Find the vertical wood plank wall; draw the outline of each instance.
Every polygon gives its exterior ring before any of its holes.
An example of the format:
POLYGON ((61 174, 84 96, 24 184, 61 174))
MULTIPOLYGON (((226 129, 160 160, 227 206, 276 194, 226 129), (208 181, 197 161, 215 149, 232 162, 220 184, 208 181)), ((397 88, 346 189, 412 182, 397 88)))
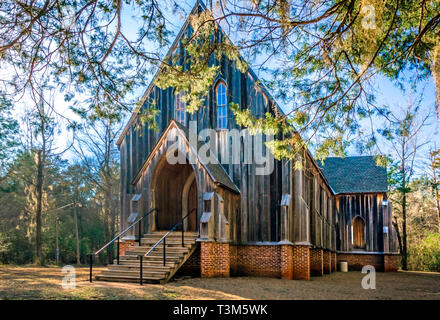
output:
POLYGON ((386 195, 382 193, 371 193, 369 194, 357 194, 337 195, 335 200, 339 202, 340 213, 339 233, 341 240, 341 244, 339 250, 344 251, 349 251, 353 250, 353 243, 351 227, 353 219, 359 215, 365 222, 365 229, 366 251, 379 252, 397 252, 396 236, 392 226, 391 205, 383 206, 382 201, 386 195), (386 234, 383 227, 388 227, 388 233, 386 234))
MULTIPOLYGON (((197 182, 199 210, 203 208, 202 197, 203 192, 217 190, 225 200, 225 215, 229 221, 230 239, 238 243, 249 243, 265 241, 280 242, 281 232, 280 200, 283 194, 291 194, 291 203, 288 209, 290 225, 288 239, 292 242, 307 242, 318 247, 334 250, 350 250, 351 242, 351 219, 359 213, 366 222, 367 251, 380 251, 388 248, 391 252, 396 247, 395 236, 391 223, 391 207, 384 213, 375 194, 334 196, 332 192, 309 153, 305 152, 301 158, 304 163, 304 170, 295 170, 293 161, 274 161, 274 171, 269 175, 257 176, 255 161, 250 164, 244 162, 246 155, 243 149, 245 143, 241 137, 240 164, 232 164, 231 141, 227 131, 218 130, 210 143, 219 160, 226 155, 229 161, 221 164, 231 179, 240 190, 240 196, 212 184, 203 168, 194 168, 197 182), (389 233, 386 237, 384 247, 383 226, 389 226, 389 233)), ((140 214, 144 213, 152 207, 151 183, 154 172, 145 172, 135 187, 132 182, 164 131, 174 116, 174 92, 172 88, 162 90, 153 85, 147 92, 147 97, 141 111, 149 108, 152 102, 160 111, 157 116, 158 130, 150 130, 149 124, 141 124, 137 118, 132 123, 119 145, 121 166, 121 216, 122 228, 127 227, 127 219, 131 211, 130 201, 134 193, 143 194, 140 214)), ((226 81, 228 101, 239 104, 242 109, 249 109, 254 116, 261 117, 267 112, 274 113, 276 109, 272 100, 258 84, 255 74, 250 70, 243 74, 237 70, 235 65, 225 58, 220 61, 212 58, 212 63, 221 67, 217 81, 226 81)), ((185 126, 191 121, 197 121, 197 132, 207 128, 217 129, 215 84, 200 109, 193 114, 187 113, 185 126)), ((227 108, 228 129, 242 129, 236 124, 232 111, 227 108)), ((166 150, 159 150, 153 161, 158 162, 166 150)), ((152 227, 152 216, 146 228, 152 227)))
MULTIPOLYGON (((275 161, 274 169, 271 175, 259 176, 255 175, 256 166, 252 158, 252 164, 243 163, 245 155, 242 148, 240 155, 241 164, 232 164, 233 155, 227 130, 218 130, 211 144, 211 148, 217 155, 218 159, 227 154, 230 161, 221 165, 240 190, 239 205, 236 209, 231 205, 227 216, 230 223, 231 239, 241 242, 272 241, 279 241, 279 220, 280 210, 279 203, 283 192, 282 188, 286 186, 281 180, 289 175, 290 169, 286 164, 279 161, 275 161)), ((148 109, 152 100, 160 112, 156 119, 159 127, 157 131, 150 130, 148 124, 143 125, 136 119, 120 143, 121 165, 121 215, 122 227, 127 227, 127 219, 130 213, 130 201, 133 194, 138 192, 147 195, 150 187, 144 180, 142 186, 133 186, 132 182, 135 177, 174 115, 174 93, 172 88, 162 90, 153 86, 141 110, 148 109)), ((227 83, 228 102, 240 103, 241 108, 249 108, 254 115, 260 117, 267 112, 274 112, 272 103, 261 87, 257 85, 255 75, 250 71, 244 74, 237 70, 234 64, 224 58, 221 62, 213 59, 213 63, 221 66, 218 80, 223 80, 227 83)), ((193 114, 187 113, 186 127, 191 119, 197 122, 198 131, 208 128, 216 129, 217 122, 214 86, 211 90, 203 106, 193 114)), ((236 123, 232 112, 228 107, 228 129, 242 129, 236 123)), ((142 202, 144 210, 150 209, 149 196, 144 196, 142 202)), ((244 148, 243 138, 240 142, 244 148)), ((197 186, 203 191, 203 186, 197 186)))

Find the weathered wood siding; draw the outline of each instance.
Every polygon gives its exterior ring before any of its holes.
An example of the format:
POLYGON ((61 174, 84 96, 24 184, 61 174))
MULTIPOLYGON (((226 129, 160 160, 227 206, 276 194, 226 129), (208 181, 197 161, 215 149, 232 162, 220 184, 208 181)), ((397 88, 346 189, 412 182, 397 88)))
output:
POLYGON ((365 221, 365 229, 366 251, 379 252, 396 252, 397 250, 395 239, 395 234, 392 225, 391 205, 383 206, 382 201, 386 196, 386 194, 380 193, 373 193, 369 194, 357 194, 339 195, 335 197, 338 204, 340 215, 339 229, 340 241, 338 248, 341 251, 349 251, 353 250, 352 227, 352 221, 356 216, 360 216, 365 221), (384 227, 388 227, 388 233, 384 233, 384 227))
POLYGON ((290 231, 290 241, 294 243, 309 243, 315 247, 331 250, 336 250, 336 228, 337 214, 334 208, 334 196, 316 164, 313 160, 308 152, 304 151, 302 155, 296 159, 302 163, 302 169, 294 170, 294 162, 291 162, 292 177, 292 205, 290 231))
MULTIPOLYGON (((220 160, 225 159, 221 164, 231 179, 240 190, 240 196, 213 184, 205 170, 198 165, 192 165, 196 178, 199 215, 203 205, 202 200, 203 192, 216 191, 225 199, 225 215, 229 223, 230 240, 236 243, 271 242, 285 240, 295 243, 308 243, 317 247, 334 250, 350 250, 350 222, 357 213, 366 220, 367 251, 393 250, 395 246, 395 239, 391 225, 390 213, 384 216, 378 204, 377 195, 358 195, 334 196, 320 170, 307 151, 299 159, 304 163, 304 170, 294 170, 294 161, 274 161, 274 169, 270 175, 256 175, 257 165, 255 164, 254 153, 248 154, 244 151, 244 139, 240 138, 240 164, 233 164, 232 140, 227 131, 234 129, 241 130, 235 121, 232 111, 228 108, 227 113, 228 121, 227 130, 217 130, 211 139, 210 146, 220 160), (286 213, 283 217, 288 223, 281 221, 281 197, 286 194, 290 195, 290 204, 283 209, 286 213), (384 244, 383 235, 380 231, 384 225, 389 226, 390 233, 384 244), (251 160, 249 165, 244 159, 251 160), (285 229, 281 230, 284 222, 285 229)), ((150 130, 149 124, 141 124, 134 114, 119 143, 121 162, 121 217, 122 227, 127 227, 127 219, 131 211, 130 205, 133 194, 138 193, 142 194, 140 214, 145 213, 154 206, 151 185, 155 169, 166 150, 166 145, 156 152, 151 164, 134 186, 133 180, 138 174, 145 160, 150 154, 164 131, 174 117, 174 88, 162 90, 152 84, 147 91, 141 111, 149 108, 152 103, 160 110, 156 118, 159 130, 150 130)), ((274 113, 278 110, 273 101, 259 84, 255 75, 251 70, 242 74, 233 63, 224 58, 219 61, 211 57, 211 64, 220 66, 219 74, 202 107, 193 114, 187 114, 185 126, 189 126, 189 121, 196 121, 198 134, 204 129, 216 129, 217 121, 215 86, 218 81, 224 81, 227 86, 228 103, 235 102, 243 109, 249 109, 254 116, 261 117, 267 112, 274 113)), ((145 231, 154 227, 154 220, 152 216, 145 225, 145 231)), ((182 53, 182 46, 175 48, 182 53)), ((269 151, 263 146, 264 154, 269 151)), ((188 29, 183 33, 192 31, 188 29)))
MULTIPOLYGON (((287 186, 282 182, 289 177, 290 166, 275 160, 273 174, 262 176, 255 175, 256 168, 254 154, 250 154, 252 164, 244 164, 246 155, 242 147, 240 154, 240 164, 232 164, 233 155, 227 130, 217 130, 210 144, 212 150, 217 153, 218 159, 229 158, 221 165, 241 191, 241 197, 236 198, 240 203, 237 209, 226 214, 230 219, 232 236, 233 240, 239 242, 279 241, 279 205, 283 189, 287 186)), ((135 119, 125 134, 120 145, 121 159, 121 197, 122 213, 121 220, 124 226, 130 211, 130 200, 133 193, 140 192, 145 193, 150 188, 146 185, 134 188, 132 182, 142 166, 143 162, 148 156, 174 116, 174 90, 171 88, 163 90, 153 86, 148 93, 142 109, 148 108, 152 100, 160 112, 157 117, 158 131, 150 130, 148 124, 142 125, 135 119)), ((224 58, 221 62, 212 58, 212 63, 221 66, 218 81, 223 80, 227 85, 228 102, 238 103, 243 108, 249 108, 254 115, 260 117, 267 112, 273 112, 274 106, 261 87, 257 84, 255 75, 250 71, 243 74, 236 69, 235 65, 224 58)), ((193 114, 187 114, 186 127, 191 120, 197 121, 197 132, 207 128, 216 129, 217 121, 215 94, 213 86, 203 106, 193 114)), ((242 129, 236 123, 232 112, 228 107, 228 129, 242 129)), ((240 143, 245 147, 242 137, 240 143)), ((146 208, 150 207, 145 202, 146 208)), ((232 210, 232 206, 227 209, 232 210)))

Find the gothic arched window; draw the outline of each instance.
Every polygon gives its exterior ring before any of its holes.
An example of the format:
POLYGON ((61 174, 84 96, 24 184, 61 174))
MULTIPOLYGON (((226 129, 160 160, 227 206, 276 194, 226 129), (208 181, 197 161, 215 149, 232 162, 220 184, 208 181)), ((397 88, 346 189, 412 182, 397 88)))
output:
POLYGON ((221 81, 217 84, 216 89, 216 96, 217 118, 217 129, 227 129, 227 120, 228 122, 227 115, 227 89, 226 84, 222 81, 221 81))
POLYGON ((182 100, 182 98, 183 92, 178 92, 175 94, 174 107, 175 113, 174 118, 175 120, 183 125, 185 125, 186 110, 186 105, 182 100))

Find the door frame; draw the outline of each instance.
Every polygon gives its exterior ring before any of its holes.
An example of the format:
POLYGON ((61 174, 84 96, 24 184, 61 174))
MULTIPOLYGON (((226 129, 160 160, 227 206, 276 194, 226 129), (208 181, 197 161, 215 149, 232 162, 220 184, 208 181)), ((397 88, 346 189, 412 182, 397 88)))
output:
MULTIPOLYGON (((195 175, 194 170, 193 170, 185 182, 182 193, 182 218, 186 216, 188 213, 189 208, 188 207, 188 201, 189 191, 193 182, 195 181, 195 175)), ((184 221, 184 230, 188 230, 187 229, 188 222, 186 218, 184 221)), ((196 218, 196 220, 196 225, 198 222, 196 218)), ((197 182, 196 184, 196 189, 197 187, 197 182)), ((196 192, 198 191, 197 189, 196 192)))

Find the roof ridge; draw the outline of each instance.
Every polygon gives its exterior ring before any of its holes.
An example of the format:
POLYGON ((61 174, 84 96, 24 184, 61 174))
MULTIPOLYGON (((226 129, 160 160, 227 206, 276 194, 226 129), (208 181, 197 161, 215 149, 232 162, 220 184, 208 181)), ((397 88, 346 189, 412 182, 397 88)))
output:
MULTIPOLYGON (((154 82, 157 77, 160 73, 163 67, 159 66, 148 85, 143 94, 138 106, 134 110, 131 115, 116 143, 118 146, 122 141, 122 139, 126 133, 129 127, 134 120, 138 111, 142 108, 149 93, 154 87, 154 82)), ((194 6, 189 14, 187 15, 186 19, 172 43, 164 58, 165 61, 169 55, 173 52, 174 48, 178 42, 181 38, 184 32, 188 26, 190 16, 198 9, 206 10, 207 8, 204 2, 200 0, 197 0, 194 6)), ((264 93, 267 97, 273 104, 276 107, 277 111, 284 115, 284 112, 271 94, 263 83, 259 81, 260 77, 257 76, 251 67, 247 62, 242 56, 239 52, 239 58, 243 59, 249 66, 247 70, 252 78, 256 78, 253 80, 260 86, 264 93)), ((235 45, 229 38, 218 23, 218 27, 222 34, 228 38, 231 42, 235 47, 235 45)))

